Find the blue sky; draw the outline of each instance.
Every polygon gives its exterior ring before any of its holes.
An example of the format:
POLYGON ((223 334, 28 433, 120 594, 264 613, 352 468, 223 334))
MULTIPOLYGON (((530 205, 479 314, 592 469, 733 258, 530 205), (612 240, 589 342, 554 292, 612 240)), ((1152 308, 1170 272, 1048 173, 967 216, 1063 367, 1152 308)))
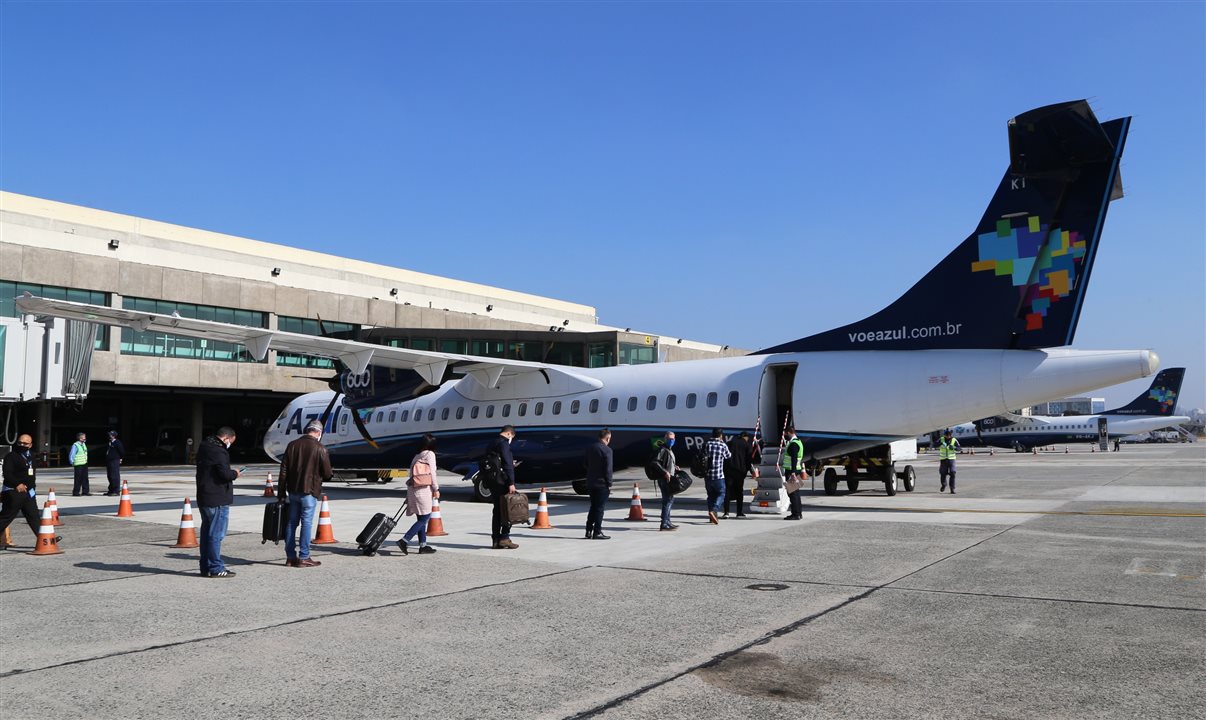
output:
MULTIPOLYGON (((603 323, 755 349, 855 321, 893 301, 973 230, 1008 161, 1005 122, 1028 108, 1087 97, 1101 119, 1134 116, 1122 171, 1127 197, 1112 205, 1074 347, 1155 348, 1166 366, 1189 367, 1181 398, 1188 407, 1206 407, 1206 5, 1200 2, 952 3, 25 3, 0 2, 0 188, 11 191, 434 273, 594 305, 603 323)), ((1138 381, 1097 393, 1123 403, 1147 386, 1138 381)))

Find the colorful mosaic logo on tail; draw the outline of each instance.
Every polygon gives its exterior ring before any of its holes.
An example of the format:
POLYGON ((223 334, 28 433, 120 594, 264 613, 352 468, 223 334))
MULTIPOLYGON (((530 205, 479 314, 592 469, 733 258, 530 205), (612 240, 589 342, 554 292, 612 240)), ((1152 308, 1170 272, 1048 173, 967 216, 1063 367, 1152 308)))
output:
POLYGON ((996 231, 978 235, 979 260, 971 264, 972 272, 992 271, 999 276, 1010 275, 1014 287, 1024 287, 1026 294, 1023 300, 1028 310, 1025 317, 1027 330, 1041 329, 1049 308, 1055 303, 1068 296, 1076 285, 1078 269, 1086 252, 1086 243, 1077 232, 1057 228, 1049 230, 1037 216, 998 219, 996 231))
POLYGON ((1175 402, 1178 392, 1170 388, 1162 387, 1154 387, 1149 390, 1148 398, 1159 403, 1165 411, 1170 410, 1175 402))

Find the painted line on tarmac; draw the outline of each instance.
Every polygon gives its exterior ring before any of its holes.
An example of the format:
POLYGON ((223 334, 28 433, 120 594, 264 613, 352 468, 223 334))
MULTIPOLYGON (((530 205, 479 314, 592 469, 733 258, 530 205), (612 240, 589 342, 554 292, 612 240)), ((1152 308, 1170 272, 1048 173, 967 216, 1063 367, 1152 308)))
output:
POLYGON ((814 508, 819 511, 838 510, 869 512, 877 512, 887 510, 894 512, 941 513, 970 513, 1067 516, 1111 516, 1134 517, 1169 517, 1206 518, 1206 513, 1181 513, 1101 510, 1097 511, 1054 511, 1032 510, 1014 510, 938 508, 894 507, 867 507, 824 505, 807 505, 808 508, 814 508))
POLYGON ((134 655, 161 649, 173 648, 197 643, 269 630, 273 630, 298 624, 356 614, 361 612, 401 606, 422 601, 450 597, 470 592, 548 578, 589 569, 596 566, 583 566, 576 568, 562 570, 476 586, 448 592, 422 596, 408 599, 305 617, 267 625, 154 645, 85 658, 66 661, 36 668, 20 668, 5 672, 0 672, 0 679, 43 671, 78 665, 130 655, 134 655))

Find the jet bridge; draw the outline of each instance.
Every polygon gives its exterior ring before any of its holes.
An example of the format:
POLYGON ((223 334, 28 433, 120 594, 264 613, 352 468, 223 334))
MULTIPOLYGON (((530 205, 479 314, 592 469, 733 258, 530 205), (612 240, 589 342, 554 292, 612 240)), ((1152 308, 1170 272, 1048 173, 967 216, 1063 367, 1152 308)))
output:
POLYGON ((74 320, 48 319, 43 322, 27 315, 19 318, 0 318, 0 404, 40 401, 70 400, 81 401, 86 398, 90 385, 91 362, 96 332, 96 324, 74 320))

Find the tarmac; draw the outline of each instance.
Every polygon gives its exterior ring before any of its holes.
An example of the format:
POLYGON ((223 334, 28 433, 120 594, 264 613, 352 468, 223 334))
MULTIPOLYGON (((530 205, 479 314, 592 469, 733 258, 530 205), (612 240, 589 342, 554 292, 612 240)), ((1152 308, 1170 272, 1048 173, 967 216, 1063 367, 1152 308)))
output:
POLYGON ((467 484, 442 475, 445 537, 431 538, 436 554, 402 556, 393 542, 410 523, 403 521, 379 556, 363 557, 352 542, 373 512, 392 512, 402 501, 402 486, 331 483, 327 486, 337 544, 312 547, 321 568, 286 568, 283 547, 259 542, 266 466, 253 466, 239 483, 223 553, 237 578, 200 578, 196 550, 174 549, 184 496, 193 497, 192 468, 127 469, 135 517, 116 519, 117 498, 104 497, 104 468, 92 468, 93 497, 72 497, 66 470, 39 472, 39 502, 55 487, 62 520, 60 556, 31 556, 33 535, 20 520, 12 526, 16 546, 0 554, 0 698, 4 720, 76 718, 681 718, 1206 718, 1206 444, 1127 445, 1118 453, 1090 453, 1087 445, 1036 455, 1002 452, 960 457, 957 495, 939 494, 935 455, 917 460, 918 488, 888 498, 879 483, 833 497, 808 490, 803 522, 765 515, 707 523, 700 482, 674 504, 677 533, 658 532, 659 499, 649 482, 628 471, 616 483, 603 526, 611 541, 582 540, 587 502, 563 485, 549 488, 551 531, 515 526, 516 550, 489 550, 489 506, 472 502, 467 484), (640 482, 646 522, 627 522, 632 483, 640 482))

